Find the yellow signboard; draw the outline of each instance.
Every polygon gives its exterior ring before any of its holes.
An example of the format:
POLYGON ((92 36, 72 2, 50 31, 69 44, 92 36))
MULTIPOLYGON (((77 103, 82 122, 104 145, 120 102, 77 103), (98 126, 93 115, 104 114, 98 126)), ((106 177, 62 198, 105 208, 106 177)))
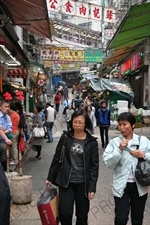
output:
POLYGON ((61 50, 60 53, 60 61, 75 62, 84 62, 84 51, 82 50, 61 50))

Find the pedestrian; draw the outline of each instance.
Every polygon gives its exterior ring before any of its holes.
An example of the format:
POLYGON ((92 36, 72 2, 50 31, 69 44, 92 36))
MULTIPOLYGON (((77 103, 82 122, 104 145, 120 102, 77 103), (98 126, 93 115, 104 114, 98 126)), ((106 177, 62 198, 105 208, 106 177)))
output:
POLYGON ((73 207, 75 202, 77 220, 76 224, 81 225, 87 225, 90 200, 93 199, 96 191, 96 186, 98 175, 98 168, 99 164, 98 153, 98 144, 96 138, 90 135, 85 129, 91 129, 92 125, 88 115, 84 110, 78 110, 72 115, 71 124, 71 131, 64 131, 57 145, 55 154, 52 161, 49 171, 48 177, 46 182, 46 186, 49 187, 53 182, 59 186, 59 216, 61 225, 72 225, 73 207), (61 152, 63 144, 65 145, 64 156, 63 158, 64 162, 61 168, 57 174, 57 170, 62 152, 61 152))
POLYGON ((96 126, 96 118, 94 113, 92 109, 92 107, 93 106, 89 105, 87 106, 86 106, 85 110, 89 116, 90 119, 92 124, 92 130, 88 131, 92 134, 94 134, 94 130, 96 126))
POLYGON ((9 186, 8 181, 5 174, 3 169, 0 163, 0 225, 10 225, 10 200, 11 202, 10 197, 10 190, 9 186))
POLYGON ((47 101, 47 95, 45 91, 43 90, 41 95, 40 98, 40 103, 41 101, 44 109, 45 109, 47 101))
MULTIPOLYGON (((39 127, 39 128, 43 127, 43 124, 40 112, 41 112, 42 108, 43 107, 39 104, 36 104, 34 107, 34 112, 35 116, 33 117, 32 126, 32 131, 35 127, 39 127)), ((35 160, 37 160, 41 159, 41 154, 43 142, 43 137, 32 137, 32 149, 37 152, 37 154, 35 158, 35 160)))
POLYGON ((63 113, 64 116, 66 113, 66 111, 68 107, 71 103, 71 99, 70 101, 69 97, 66 97, 63 103, 64 108, 63 113))
POLYGON ((52 129, 54 124, 55 116, 55 110, 51 105, 51 103, 47 103, 46 105, 45 118, 45 124, 47 132, 48 140, 47 142, 49 143, 53 142, 53 136, 52 129))
POLYGON ((65 116, 66 117, 67 127, 68 132, 69 131, 71 127, 71 119, 73 114, 75 110, 73 109, 71 103, 68 107, 68 110, 67 108, 65 116))
POLYGON ((131 219, 132 225, 143 225, 143 216, 146 202, 148 195, 148 186, 141 186, 135 178, 135 170, 138 162, 138 158, 143 158, 150 163, 150 141, 144 136, 139 137, 138 135, 134 133, 134 128, 136 120, 133 114, 129 112, 124 112, 126 113, 121 113, 118 117, 118 127, 121 133, 121 136, 116 137, 111 140, 107 146, 103 154, 103 160, 107 167, 113 169, 112 193, 113 193, 115 205, 115 218, 114 225, 127 225, 129 213, 131 209, 131 219))
POLYGON ((10 106, 8 102, 4 100, 3 100, 0 105, 0 130, 7 136, 8 139, 3 139, 5 138, 3 137, 5 136, 0 136, 0 161, 3 167, 4 171, 6 171, 6 142, 5 140, 7 140, 8 144, 10 144, 10 142, 8 142, 8 140, 9 138, 10 140, 12 136, 12 123, 9 115, 8 114, 10 106))
POLYGON ((16 111, 17 109, 15 105, 14 104, 10 104, 9 114, 11 119, 12 125, 12 139, 11 137, 12 144, 10 148, 10 158, 12 161, 11 160, 10 165, 14 165, 18 163, 18 148, 19 132, 20 117, 19 115, 16 111))
POLYGON ((100 104, 100 106, 98 110, 97 109, 97 114, 98 118, 97 118, 99 126, 100 132, 101 141, 102 145, 102 148, 106 147, 109 141, 108 132, 108 131, 110 124, 110 111, 107 107, 106 101, 104 100, 102 100, 100 104), (105 136, 105 142, 104 139, 104 134, 105 136))
POLYGON ((17 109, 16 112, 19 114, 20 118, 19 128, 20 130, 20 135, 23 136, 25 135, 26 127, 26 120, 25 116, 23 112, 23 108, 20 102, 15 102, 15 105, 17 109))
POLYGON ((58 113, 59 112, 59 108, 61 103, 61 94, 58 92, 57 92, 54 98, 55 109, 58 113))

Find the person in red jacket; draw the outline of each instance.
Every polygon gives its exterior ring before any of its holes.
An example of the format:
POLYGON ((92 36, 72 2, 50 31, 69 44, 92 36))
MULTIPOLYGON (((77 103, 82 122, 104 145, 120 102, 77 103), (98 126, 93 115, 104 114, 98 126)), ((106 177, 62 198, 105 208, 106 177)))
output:
POLYGON ((54 98, 55 109, 57 113, 58 111, 59 113, 59 109, 61 101, 61 94, 58 92, 57 92, 54 98))

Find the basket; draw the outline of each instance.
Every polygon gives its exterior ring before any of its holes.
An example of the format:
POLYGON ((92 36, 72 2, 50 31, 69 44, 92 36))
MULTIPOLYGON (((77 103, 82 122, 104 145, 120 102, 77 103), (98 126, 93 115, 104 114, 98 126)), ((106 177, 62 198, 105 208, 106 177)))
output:
POLYGON ((150 116, 147 116, 143 117, 144 124, 149 124, 150 122, 150 116))
POLYGON ((136 123, 134 128, 142 128, 142 124, 143 123, 140 122, 136 123))

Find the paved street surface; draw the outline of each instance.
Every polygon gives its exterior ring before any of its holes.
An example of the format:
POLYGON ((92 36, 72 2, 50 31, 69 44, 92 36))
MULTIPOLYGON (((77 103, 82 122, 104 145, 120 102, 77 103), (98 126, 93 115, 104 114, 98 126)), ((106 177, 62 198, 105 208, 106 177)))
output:
MULTIPOLYGON (((46 139, 43 147, 42 156, 42 160, 34 161, 35 153, 31 151, 26 160, 23 164, 23 175, 32 175, 33 185, 33 192, 32 201, 30 204, 22 205, 18 205, 12 204, 11 209, 11 225, 41 225, 41 223, 36 204, 40 194, 44 191, 45 187, 45 183, 47 176, 48 171, 57 143, 62 132, 66 128, 66 124, 63 115, 59 114, 55 122, 54 137, 54 141, 51 143, 46 143, 46 139)), ((112 171, 106 168, 102 161, 102 157, 103 150, 99 147, 99 157, 100 165, 99 174, 99 178, 97 186, 97 192, 94 199, 91 202, 89 217, 89 225, 113 225, 114 211, 114 205, 113 198, 111 192, 111 185, 112 171)), ((145 213, 144 225, 150 225, 150 195, 147 202, 145 213)), ((141 135, 142 134, 150 137, 150 131, 149 127, 145 127, 141 129, 135 129, 135 132, 141 135)), ((110 130, 109 133, 110 138, 118 135, 120 131, 114 130, 110 130)), ((99 146, 101 146, 99 135, 99 131, 98 126, 95 130, 95 134, 94 136, 98 137, 99 146)), ((127 224, 131 224, 130 222, 127 224)))

